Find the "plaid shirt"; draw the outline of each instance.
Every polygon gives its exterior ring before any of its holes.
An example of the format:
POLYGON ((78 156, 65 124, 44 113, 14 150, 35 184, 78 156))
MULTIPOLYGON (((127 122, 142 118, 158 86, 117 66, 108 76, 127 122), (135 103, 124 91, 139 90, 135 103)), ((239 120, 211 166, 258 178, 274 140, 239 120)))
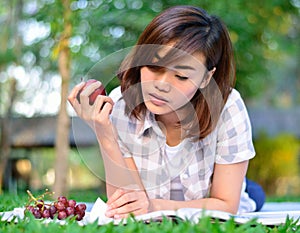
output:
MULTIPOLYGON (((122 98, 119 88, 111 93, 111 96, 115 102, 111 117, 113 124, 118 132, 120 148, 124 157, 132 157, 134 160, 145 188, 150 198, 170 199, 170 181, 179 175, 181 181, 185 200, 193 200, 208 197, 215 163, 220 164, 230 164, 248 160, 254 157, 255 153, 252 141, 251 127, 247 111, 243 101, 237 91, 233 89, 224 107, 215 130, 202 140, 195 141, 191 138, 184 139, 178 156, 171 160, 169 160, 165 152, 166 138, 157 123, 153 114, 148 111, 143 120, 138 120, 134 118, 130 118, 124 114, 125 101, 122 98)), ((241 198, 246 202, 239 205, 248 212, 253 210, 252 203, 247 204, 247 198, 241 198)))

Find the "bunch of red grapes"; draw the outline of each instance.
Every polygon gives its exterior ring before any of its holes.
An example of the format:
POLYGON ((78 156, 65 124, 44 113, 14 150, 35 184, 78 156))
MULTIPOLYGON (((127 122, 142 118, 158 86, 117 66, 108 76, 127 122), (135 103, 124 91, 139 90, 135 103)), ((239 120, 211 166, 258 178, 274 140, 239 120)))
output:
POLYGON ((75 200, 70 199, 70 200, 63 196, 58 197, 57 201, 50 203, 49 204, 44 202, 44 200, 34 198, 30 192, 28 192, 31 197, 31 204, 27 205, 26 204, 25 212, 28 211, 32 213, 37 219, 46 218, 50 218, 52 219, 57 217, 57 219, 62 220, 67 218, 68 217, 73 217, 78 221, 82 220, 85 215, 86 205, 82 203, 77 204, 75 200))

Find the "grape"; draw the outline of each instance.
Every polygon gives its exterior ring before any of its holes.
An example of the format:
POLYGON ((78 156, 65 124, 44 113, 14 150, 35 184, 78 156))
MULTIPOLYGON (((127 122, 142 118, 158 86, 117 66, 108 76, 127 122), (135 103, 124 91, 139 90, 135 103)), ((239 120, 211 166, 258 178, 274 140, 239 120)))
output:
POLYGON ((58 211, 64 210, 65 208, 65 204, 63 202, 59 201, 55 203, 55 206, 58 211))
POLYGON ((44 211, 42 213, 42 217, 45 218, 50 218, 51 214, 49 209, 44 209, 44 211))
POLYGON ((58 202, 60 202, 64 204, 64 206, 68 206, 68 201, 66 197, 62 196, 58 197, 58 202))
POLYGON ((44 201, 42 200, 38 200, 38 204, 36 206, 40 209, 42 209, 44 206, 44 201))
POLYGON ((76 204, 75 210, 78 211, 85 211, 86 209, 86 205, 82 203, 77 205, 76 204))
POLYGON ((57 211, 56 207, 53 205, 52 204, 49 208, 51 216, 52 215, 54 215, 57 211))
POLYGON ((76 220, 78 221, 82 220, 85 215, 85 212, 76 212, 76 220))
POLYGON ((39 219, 42 218, 42 214, 39 209, 34 209, 33 214, 35 217, 35 218, 39 219))
POLYGON ((68 202, 68 206, 73 207, 77 206, 76 205, 76 201, 74 200, 69 200, 68 202))
POLYGON ((83 218, 85 215, 85 211, 82 211, 81 214, 83 218))
POLYGON ((58 214, 58 218, 59 220, 63 220, 63 219, 67 218, 67 213, 63 210, 61 211, 59 211, 58 214))
POLYGON ((73 216, 75 212, 75 209, 72 207, 68 206, 65 211, 66 211, 67 215, 69 216, 73 216))
POLYGON ((49 194, 51 192, 47 192, 36 198, 32 195, 30 191, 27 191, 30 197, 29 203, 25 207, 25 212, 29 212, 33 214, 35 218, 39 219, 44 218, 49 218, 53 219, 56 215, 58 220, 62 220, 67 218, 68 217, 73 217, 78 221, 82 220, 85 215, 86 205, 83 203, 77 204, 75 200, 72 199, 68 200, 65 196, 61 196, 57 198, 57 200, 50 204, 44 202, 43 198, 45 194, 49 194))

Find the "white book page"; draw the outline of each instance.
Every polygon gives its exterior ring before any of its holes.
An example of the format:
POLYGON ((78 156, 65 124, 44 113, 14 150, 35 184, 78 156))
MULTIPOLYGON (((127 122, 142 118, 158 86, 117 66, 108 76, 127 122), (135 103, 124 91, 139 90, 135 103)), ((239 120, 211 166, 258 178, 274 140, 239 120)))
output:
POLYGON ((100 198, 98 197, 91 210, 89 214, 89 217, 87 221, 91 223, 96 221, 98 218, 98 224, 101 225, 106 224, 115 220, 111 218, 108 218, 105 214, 107 208, 107 204, 100 198))

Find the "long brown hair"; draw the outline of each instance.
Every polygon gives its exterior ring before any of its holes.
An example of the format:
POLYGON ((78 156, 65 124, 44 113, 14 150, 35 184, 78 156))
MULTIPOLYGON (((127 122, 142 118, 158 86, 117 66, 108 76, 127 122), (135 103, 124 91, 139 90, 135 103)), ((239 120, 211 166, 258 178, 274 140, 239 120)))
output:
MULTIPOLYGON (((189 136, 196 136, 200 139, 204 138, 214 129, 216 125, 223 107, 235 83, 235 67, 233 55, 233 49, 227 28, 224 24, 218 17, 209 15, 204 9, 191 6, 175 6, 164 11, 152 20, 140 36, 137 43, 137 47, 143 45, 165 45, 176 42, 173 46, 190 54, 197 52, 202 53, 206 59, 206 65, 207 70, 216 69, 212 79, 206 87, 197 91, 191 101, 196 113, 194 124, 190 125, 189 136)), ((126 112, 129 116, 141 119, 146 111, 146 107, 143 101, 140 83, 140 68, 152 60, 154 53, 150 48, 149 51, 143 51, 144 56, 141 63, 140 49, 135 49, 129 58, 124 60, 120 68, 118 75, 121 82, 121 88, 126 105, 126 112)))

